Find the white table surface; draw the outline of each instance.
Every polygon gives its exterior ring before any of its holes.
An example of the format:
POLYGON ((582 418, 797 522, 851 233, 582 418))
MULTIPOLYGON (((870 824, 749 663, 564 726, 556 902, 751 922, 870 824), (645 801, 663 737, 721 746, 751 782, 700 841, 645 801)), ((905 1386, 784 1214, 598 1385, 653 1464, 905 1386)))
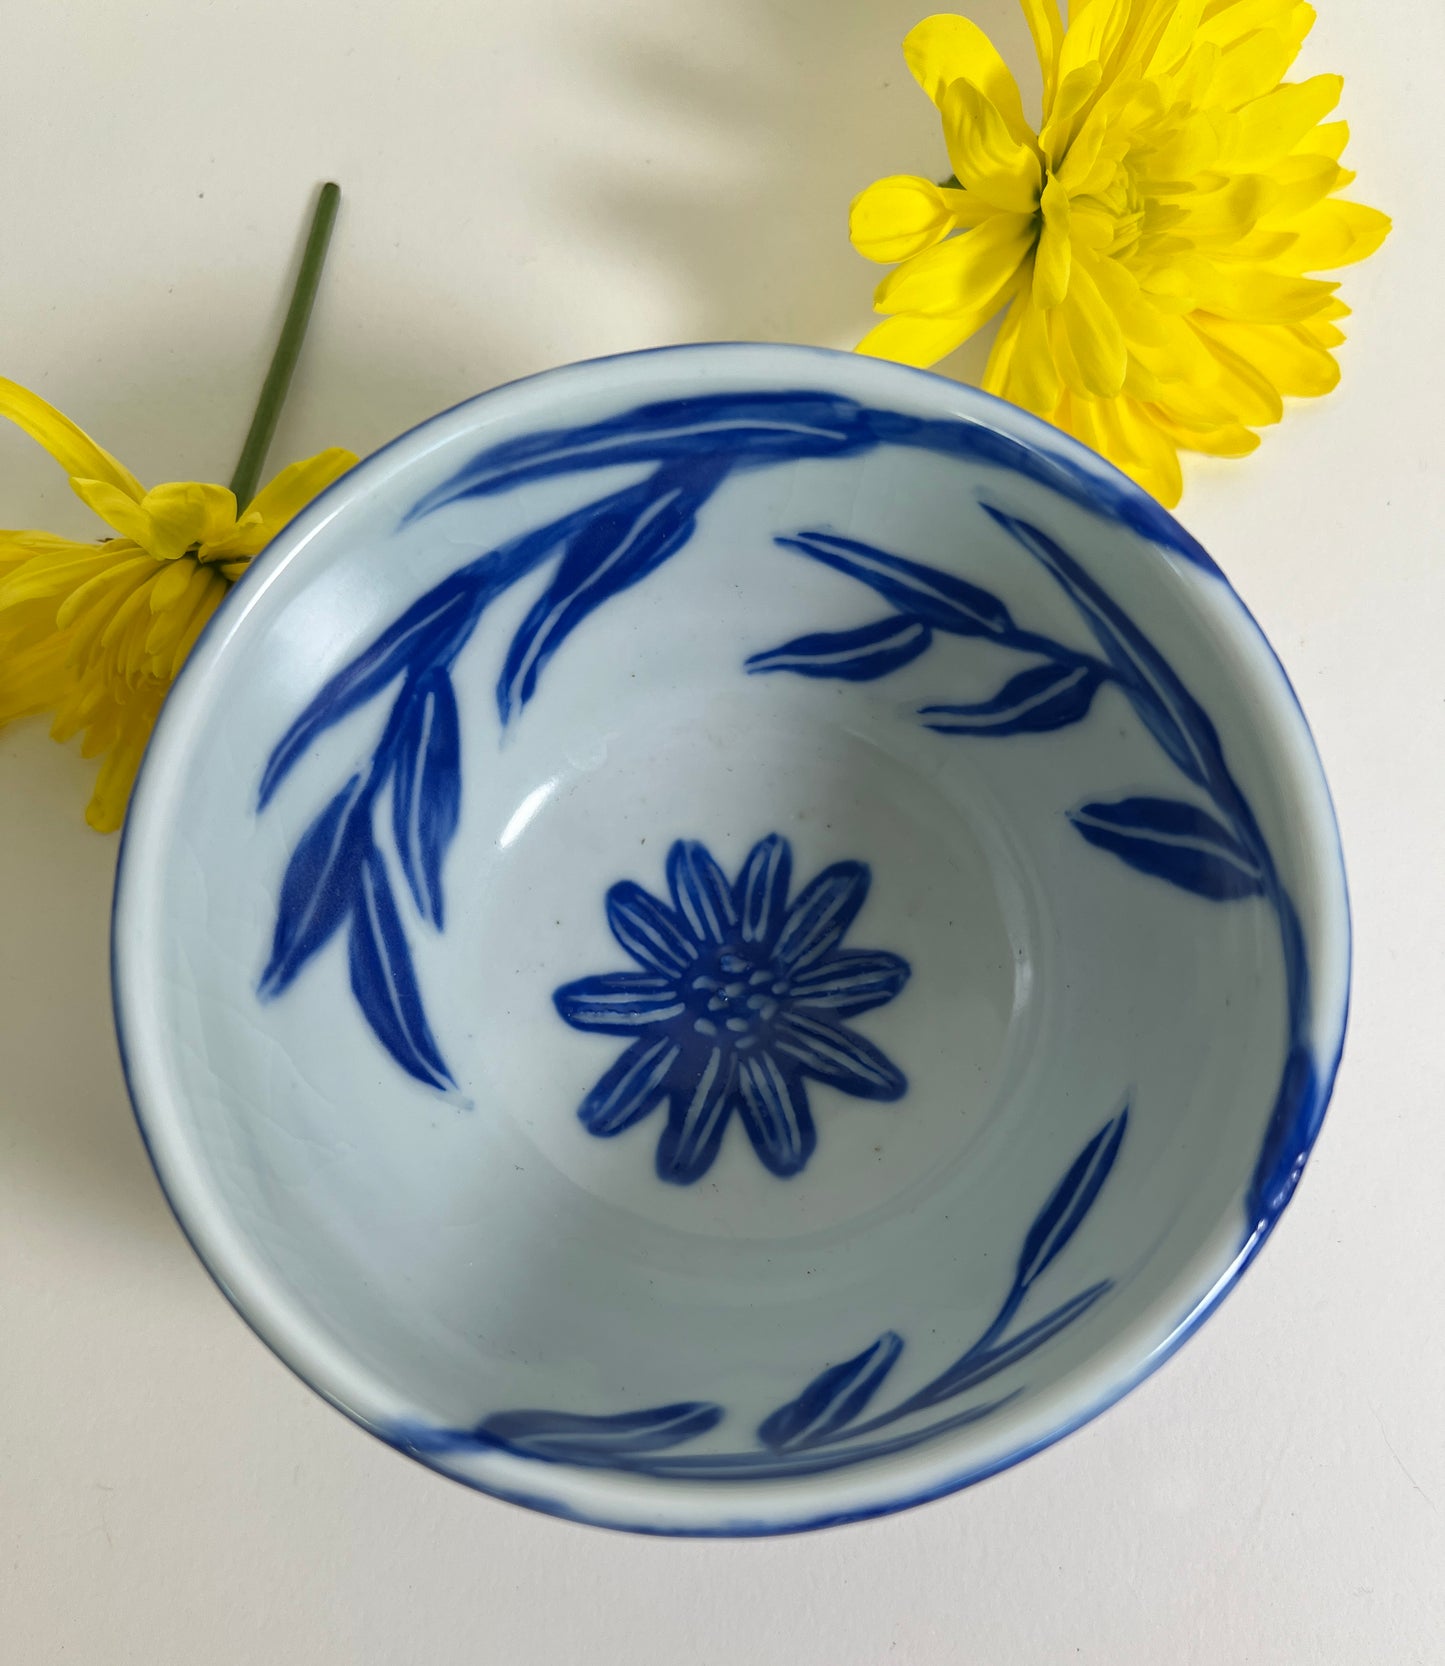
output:
MULTIPOLYGON (((90 770, 31 724, 0 733, 0 1662, 72 1662, 639 1666, 1066 1666, 1415 1666, 1445 1662, 1445 1051, 1439 1039, 1445 1002, 1445 526, 1436 384, 1445 371, 1437 86, 1445 60, 1445 12, 1416 0, 1321 0, 1303 68, 1345 71, 1359 195, 1396 215, 1395 237, 1345 288, 1356 309, 1340 392, 1295 410, 1249 462, 1192 467, 1182 516, 1226 568, 1276 644, 1303 698, 1336 792, 1356 910, 1355 1008, 1336 1099, 1296 1204, 1241 1288, 1173 1363, 1102 1419, 1044 1455, 969 1492, 892 1519, 786 1541, 656 1542, 565 1525, 466 1493, 385 1448, 326 1408, 257 1343, 213 1288, 170 1220, 132 1124, 110 1033, 107 912, 116 846, 81 823, 90 770)), ((363 452, 460 397, 537 368, 632 347, 710 337, 850 343, 867 320, 871 273, 845 243, 848 197, 878 173, 943 167, 934 120, 896 50, 923 0, 240 0, 11 0, 0 116, 0 371, 43 391, 151 480, 229 476, 315 183, 334 175, 348 193, 308 351, 273 461, 343 442, 363 452)), ((0 433, 0 522, 90 533, 59 472, 12 432, 0 433)), ((1016 58, 1026 41, 1009 0, 980 0, 973 13, 1016 58)))

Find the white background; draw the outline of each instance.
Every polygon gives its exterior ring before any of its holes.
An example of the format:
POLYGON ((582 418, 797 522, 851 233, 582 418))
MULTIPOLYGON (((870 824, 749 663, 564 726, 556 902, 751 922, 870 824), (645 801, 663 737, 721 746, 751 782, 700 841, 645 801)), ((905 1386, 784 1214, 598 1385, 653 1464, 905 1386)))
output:
MULTIPOLYGON (((1344 286, 1356 309, 1340 392, 1293 410, 1250 461, 1192 466, 1182 514, 1255 609, 1301 691, 1338 799, 1356 910, 1355 1009, 1340 1085, 1307 1179, 1273 1243, 1218 1316, 1161 1374, 1088 1429, 1001 1479, 901 1517, 798 1539, 734 1544, 653 1542, 559 1524, 473 1496, 391 1453, 322 1405, 254 1340, 207 1281, 167 1214, 131 1122, 110 1032, 106 951, 114 845, 82 824, 90 771, 32 724, 0 733, 0 1663, 66 1662, 710 1666, 1164 1666, 1439 1666, 1445 1655, 1445 1083, 1442 1079, 1445 539, 1436 383, 1445 371, 1436 90, 1445 61, 1445 12, 1416 0, 1321 0, 1301 71, 1344 70, 1358 196, 1395 214, 1394 238, 1344 286)), ((934 117, 897 53, 924 0, 249 0, 11 0, 0 116, 0 371, 44 392, 150 481, 230 476, 315 185, 334 175, 348 193, 308 351, 273 462, 341 442, 363 452, 463 395, 561 361, 663 342, 721 337, 850 343, 867 323, 871 272, 846 245, 847 200, 878 173, 945 170, 934 117)), ((0 434, 0 522, 93 534, 51 464, 9 431, 0 434)), ((1018 63, 1027 39, 1008 0, 980 0, 972 11, 1018 63)))

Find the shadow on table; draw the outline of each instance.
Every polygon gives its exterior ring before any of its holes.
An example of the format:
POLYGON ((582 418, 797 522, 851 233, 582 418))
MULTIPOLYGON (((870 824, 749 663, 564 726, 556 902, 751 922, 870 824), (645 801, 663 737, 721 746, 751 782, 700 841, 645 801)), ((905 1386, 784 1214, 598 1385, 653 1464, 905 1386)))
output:
MULTIPOLYGON (((614 10, 572 49, 584 79, 611 108, 628 108, 639 151, 627 164, 571 159, 568 186, 558 190, 586 217, 588 239, 620 241, 638 263, 674 279, 688 323, 682 339, 791 341, 850 347, 870 325, 872 289, 884 271, 854 253, 847 238, 848 203, 871 180, 895 172, 942 178, 949 170, 937 112, 908 73, 899 45, 910 27, 930 10, 917 0, 735 0, 707 32, 685 44, 628 29, 626 17, 614 10)), ((1032 45, 1016 0, 975 0, 963 10, 987 32, 1020 79, 1026 110, 1036 110, 1038 80, 1032 45)), ((966 345, 946 366, 961 379, 976 380, 986 359, 987 339, 966 345)))

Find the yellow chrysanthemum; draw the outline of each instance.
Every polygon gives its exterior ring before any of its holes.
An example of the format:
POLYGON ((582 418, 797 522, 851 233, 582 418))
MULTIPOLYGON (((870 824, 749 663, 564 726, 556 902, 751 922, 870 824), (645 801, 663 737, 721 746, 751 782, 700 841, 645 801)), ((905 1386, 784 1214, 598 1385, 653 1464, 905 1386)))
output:
POLYGON ((1177 448, 1238 457, 1258 445, 1254 428, 1280 420, 1283 395, 1320 395, 1335 386, 1342 305, 1332 284, 1309 275, 1367 257, 1391 224, 1379 211, 1333 195, 1354 177, 1338 164, 1349 131, 1343 121, 1326 122, 1343 89, 1339 76, 1282 81, 1316 15, 1300 0, 1078 0, 1065 27, 1056 0, 1021 0, 1043 71, 1043 120, 1036 133, 1025 118, 1016 82, 988 38, 965 17, 938 15, 918 24, 903 44, 910 70, 939 108, 954 176, 946 187, 906 175, 876 181, 852 204, 852 242, 868 258, 898 266, 878 287, 874 307, 887 316, 859 345, 860 352, 919 366, 933 365, 1007 306, 982 384, 1084 439, 1171 507, 1182 491, 1177 448))
POLYGON ((53 710, 55 739, 66 740, 83 731, 83 755, 104 756, 86 818, 97 831, 113 831, 121 824, 133 779, 168 686, 224 595, 251 560, 302 507, 357 461, 353 453, 335 447, 282 470, 240 514, 233 491, 215 484, 176 482, 145 490, 131 473, 47 402, 16 384, 0 378, 0 415, 16 423, 62 464, 77 495, 119 535, 97 543, 76 542, 39 531, 0 531, 0 725, 22 716, 53 710))

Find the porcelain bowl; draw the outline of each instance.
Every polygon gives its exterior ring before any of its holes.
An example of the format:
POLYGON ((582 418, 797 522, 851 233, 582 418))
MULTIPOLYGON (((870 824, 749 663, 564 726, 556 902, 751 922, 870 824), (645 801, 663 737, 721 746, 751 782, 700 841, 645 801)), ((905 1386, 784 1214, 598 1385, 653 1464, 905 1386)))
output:
POLYGON ((163 1186, 197 1252, 248 1323, 303 1379, 360 1424, 436 1469, 503 1499, 644 1533, 762 1534, 861 1518, 956 1489, 1039 1449, 1118 1398, 1193 1331, 1253 1256, 1290 1196, 1321 1120, 1343 1037, 1349 959, 1347 898, 1330 800, 1306 724, 1274 654, 1216 566, 1175 520, 1095 455, 1016 409, 936 376, 817 349, 739 345, 665 350, 568 367, 484 395, 425 424, 359 466, 277 538, 206 632, 164 711, 125 831, 113 938, 117 1023, 136 1112, 163 1186))

